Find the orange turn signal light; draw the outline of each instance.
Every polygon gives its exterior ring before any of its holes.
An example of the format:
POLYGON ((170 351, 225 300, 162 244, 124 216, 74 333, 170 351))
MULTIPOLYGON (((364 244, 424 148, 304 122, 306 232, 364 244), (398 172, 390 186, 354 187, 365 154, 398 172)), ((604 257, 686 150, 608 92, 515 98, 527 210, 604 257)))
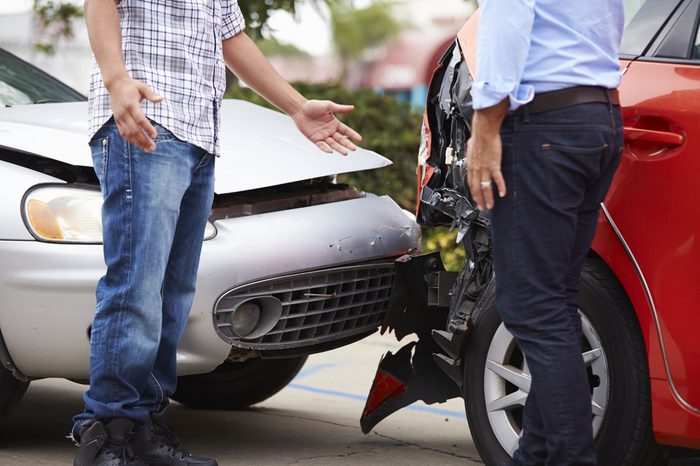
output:
POLYGON ((36 199, 30 199, 27 204, 27 217, 30 224, 35 233, 44 239, 63 240, 64 236, 56 216, 48 204, 36 199))

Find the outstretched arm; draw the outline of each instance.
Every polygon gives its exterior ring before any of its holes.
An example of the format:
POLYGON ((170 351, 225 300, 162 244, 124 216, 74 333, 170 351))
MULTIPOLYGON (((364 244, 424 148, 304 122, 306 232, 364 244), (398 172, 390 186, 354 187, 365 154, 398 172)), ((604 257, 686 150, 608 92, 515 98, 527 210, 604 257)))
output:
POLYGON ((340 105, 330 101, 307 100, 281 77, 255 44, 243 31, 223 41, 223 50, 224 58, 229 68, 242 80, 264 98, 287 114, 292 117, 299 130, 322 150, 329 153, 334 150, 344 155, 357 148, 352 141, 361 142, 361 136, 351 128, 338 120, 334 115, 352 112, 354 107, 349 105, 340 105))

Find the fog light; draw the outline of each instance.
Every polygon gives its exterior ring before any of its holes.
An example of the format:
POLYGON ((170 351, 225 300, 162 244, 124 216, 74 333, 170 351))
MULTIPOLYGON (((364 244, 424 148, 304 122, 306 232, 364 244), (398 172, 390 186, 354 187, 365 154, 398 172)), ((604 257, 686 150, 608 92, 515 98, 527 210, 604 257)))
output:
POLYGON ((245 337, 253 332, 260 321, 261 313, 261 307, 256 301, 248 301, 236 308, 231 318, 232 330, 239 337, 245 337))
POLYGON ((215 304, 216 330, 225 329, 225 333, 228 333, 228 337, 234 340, 243 340, 252 341, 264 336, 275 328, 281 319, 283 307, 282 302, 274 296, 252 296, 248 294, 244 297, 237 298, 224 296, 215 304))

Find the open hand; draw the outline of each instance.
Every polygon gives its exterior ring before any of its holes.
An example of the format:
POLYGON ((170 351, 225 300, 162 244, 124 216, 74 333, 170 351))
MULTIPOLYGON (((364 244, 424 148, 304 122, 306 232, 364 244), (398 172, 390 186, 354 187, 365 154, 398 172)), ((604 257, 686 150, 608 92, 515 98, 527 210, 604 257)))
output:
POLYGON ((158 95, 149 87, 145 84, 130 77, 125 77, 115 81, 109 86, 109 90, 114 118, 120 133, 128 142, 136 145, 146 152, 154 150, 156 146, 153 140, 157 137, 157 132, 146 117, 141 109, 140 104, 145 98, 154 103, 162 101, 163 97, 158 95))
POLYGON ((331 153, 335 150, 343 155, 347 155, 349 150, 356 150, 357 148, 353 141, 359 142, 363 139, 360 134, 337 119, 334 114, 346 114, 353 111, 354 107, 350 105, 341 105, 330 101, 308 100, 291 116, 299 130, 312 142, 325 152, 331 153))

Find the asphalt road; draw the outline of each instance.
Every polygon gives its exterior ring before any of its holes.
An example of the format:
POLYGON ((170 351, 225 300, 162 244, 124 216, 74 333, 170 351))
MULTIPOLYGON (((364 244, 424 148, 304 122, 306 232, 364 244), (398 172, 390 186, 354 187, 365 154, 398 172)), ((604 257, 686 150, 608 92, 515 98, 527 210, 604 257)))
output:
MULTIPOLYGON (((171 424, 183 441, 183 445, 194 452, 216 457, 221 466, 240 465, 353 465, 372 464, 395 465, 482 465, 469 435, 461 399, 435 406, 415 405, 386 419, 368 436, 363 435, 359 427, 359 417, 380 356, 389 349, 401 347, 392 337, 374 336, 348 347, 310 357, 305 367, 292 384, 270 399, 247 411, 230 412, 194 410, 173 403, 170 414, 171 424)), ((82 408, 81 397, 85 387, 65 380, 45 380, 32 383, 22 402, 11 415, 0 421, 0 465, 70 465, 77 449, 65 437, 70 427, 70 417, 82 408)))
MULTIPOLYGON (((311 357, 296 379, 277 395, 249 410, 233 412, 196 410, 173 403, 170 414, 172 425, 189 450, 217 458, 221 466, 244 465, 410 465, 469 466, 482 464, 471 439, 465 419, 463 405, 459 399, 440 405, 429 406, 416 404, 384 420, 366 437, 359 429, 359 417, 379 359, 387 350, 401 347, 392 337, 376 335, 348 347, 311 357)), ((22 402, 11 415, 0 421, 0 466, 31 465, 70 465, 77 448, 66 437, 70 427, 70 417, 82 408, 81 396, 86 387, 63 380, 45 380, 32 383, 22 402)), ((675 461, 672 466, 700 466, 700 459, 675 461)))

